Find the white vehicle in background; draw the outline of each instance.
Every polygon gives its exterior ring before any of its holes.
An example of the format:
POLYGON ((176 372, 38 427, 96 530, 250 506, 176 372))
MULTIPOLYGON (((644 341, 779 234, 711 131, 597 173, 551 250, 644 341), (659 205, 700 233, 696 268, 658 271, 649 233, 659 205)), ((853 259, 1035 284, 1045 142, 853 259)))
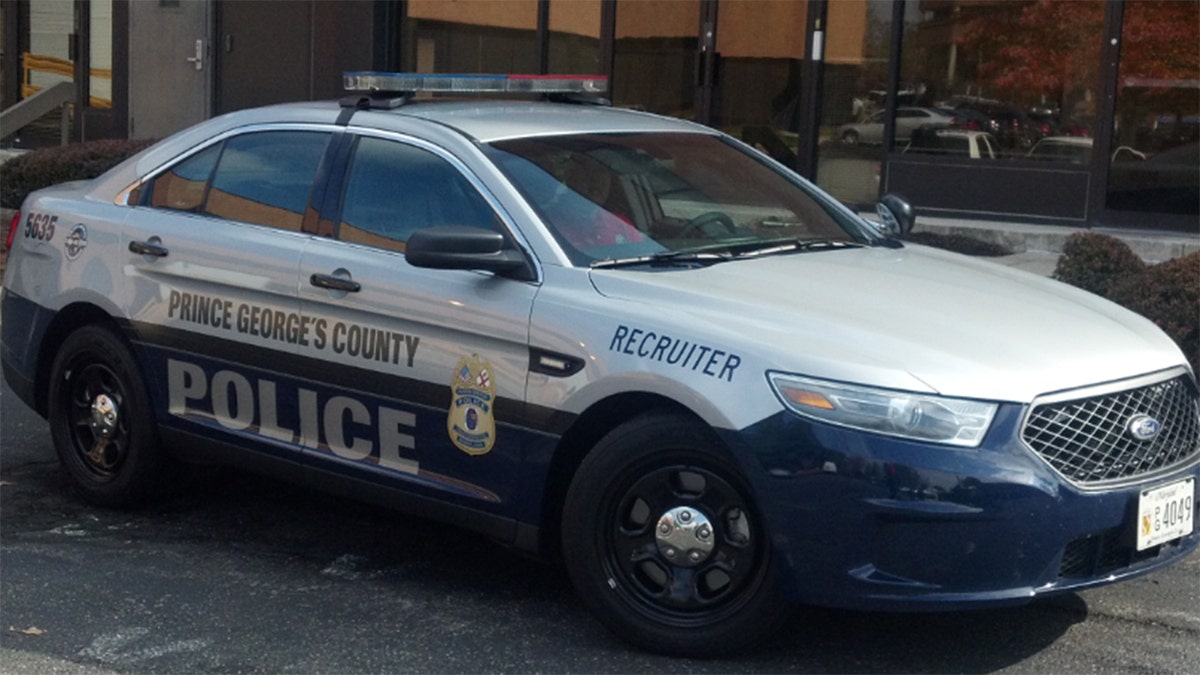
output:
MULTIPOLYGON (((904 106, 896 109, 895 140, 898 145, 907 142, 915 129, 922 127, 950 127, 956 119, 951 115, 935 108, 913 107, 904 106)), ((887 110, 879 110, 864 122, 841 125, 838 130, 838 138, 844 143, 850 145, 858 144, 871 145, 882 145, 887 110)))
POLYGON ((970 159, 995 159, 997 155, 997 145, 993 136, 986 132, 936 128, 922 128, 915 130, 910 141, 902 152, 909 153, 937 154, 970 159))
MULTIPOLYGON (((1065 162, 1073 164, 1088 164, 1091 160, 1094 141, 1089 137, 1067 136, 1049 136, 1040 140, 1032 147, 1027 155, 1028 159, 1065 162)), ((1113 150, 1111 157, 1112 161, 1143 161, 1147 159, 1146 154, 1128 146, 1119 146, 1113 150)))

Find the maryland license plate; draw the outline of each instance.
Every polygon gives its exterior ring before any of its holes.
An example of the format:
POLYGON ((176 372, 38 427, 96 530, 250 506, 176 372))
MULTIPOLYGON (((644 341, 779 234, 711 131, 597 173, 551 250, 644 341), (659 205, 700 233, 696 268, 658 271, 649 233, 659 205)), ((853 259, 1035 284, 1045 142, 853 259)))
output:
POLYGON ((1140 551, 1190 534, 1193 530, 1195 515, 1195 478, 1188 479, 1160 487, 1141 491, 1139 500, 1138 513, 1137 551, 1140 551))

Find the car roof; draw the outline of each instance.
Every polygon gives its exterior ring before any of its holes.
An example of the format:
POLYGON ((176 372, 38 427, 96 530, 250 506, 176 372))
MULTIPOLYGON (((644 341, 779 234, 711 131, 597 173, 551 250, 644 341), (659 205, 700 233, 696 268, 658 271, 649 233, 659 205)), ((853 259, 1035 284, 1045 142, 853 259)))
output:
POLYGON ((716 134, 713 129, 686 121, 633 110, 596 105, 516 101, 436 101, 411 103, 383 113, 426 119, 455 129, 481 142, 487 142, 536 136, 596 133, 678 132, 716 134))
MULTIPOLYGON (((517 138, 588 133, 624 133, 673 132, 718 135, 719 131, 692 122, 638 111, 599 105, 529 101, 480 99, 476 100, 420 100, 392 108, 367 108, 356 111, 349 121, 352 126, 387 129, 403 119, 428 121, 484 143, 517 138)), ((208 139, 232 129, 263 124, 333 124, 343 114, 345 107, 335 100, 279 104, 231 112, 208 120, 181 131, 136 156, 136 175, 143 175, 184 151, 208 139)))
MULTIPOLYGON (((510 100, 447 100, 413 101, 394 108, 368 108, 356 110, 348 122, 351 126, 412 132, 412 121, 432 123, 442 130, 452 130, 475 141, 484 143, 520 138, 591 133, 642 133, 667 132, 721 135, 718 130, 695 123, 645 112, 600 105, 510 100)), ((293 124, 333 124, 341 122, 348 105, 329 100, 278 104, 230 112, 207 120, 173 134, 118 165, 94 184, 94 194, 103 196, 120 189, 212 138, 232 130, 260 125, 293 124)))

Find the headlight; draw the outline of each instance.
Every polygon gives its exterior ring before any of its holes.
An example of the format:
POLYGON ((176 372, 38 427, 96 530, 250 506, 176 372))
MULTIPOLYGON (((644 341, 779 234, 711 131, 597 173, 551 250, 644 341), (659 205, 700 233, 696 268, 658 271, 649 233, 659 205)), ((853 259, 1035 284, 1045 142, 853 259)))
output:
POLYGON ((997 404, 917 393, 882 389, 832 382, 778 373, 767 373, 770 383, 782 402, 791 410, 803 416, 838 425, 892 436, 965 447, 976 447, 982 442, 997 409, 997 404))

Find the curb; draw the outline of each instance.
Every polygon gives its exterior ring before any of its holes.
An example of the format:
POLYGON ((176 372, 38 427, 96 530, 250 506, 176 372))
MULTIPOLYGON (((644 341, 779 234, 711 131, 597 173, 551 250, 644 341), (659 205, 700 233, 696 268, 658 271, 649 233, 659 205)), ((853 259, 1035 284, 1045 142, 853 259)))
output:
POLYGON ((924 217, 918 219, 915 230, 923 232, 964 235, 1003 246, 1017 254, 1026 253, 1060 254, 1068 237, 1079 232, 1090 232, 1112 236, 1124 241, 1141 258, 1148 263, 1158 263, 1200 251, 1200 233, 1188 235, 1184 233, 1152 232, 1098 228, 1093 229, 990 221, 969 221, 924 217))

